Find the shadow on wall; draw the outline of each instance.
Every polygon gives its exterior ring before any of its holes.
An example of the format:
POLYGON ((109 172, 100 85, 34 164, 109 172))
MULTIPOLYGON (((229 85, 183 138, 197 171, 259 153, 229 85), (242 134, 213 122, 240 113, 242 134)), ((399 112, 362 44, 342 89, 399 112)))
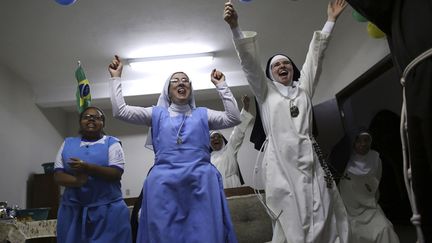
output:
POLYGON ((382 177, 379 188, 380 194, 379 203, 386 214, 389 220, 396 224, 410 224, 409 218, 411 217, 411 210, 404 182, 403 171, 402 147, 399 129, 400 119, 399 115, 389 110, 380 110, 372 119, 369 126, 369 131, 373 138, 371 148, 379 152, 382 163, 382 177))

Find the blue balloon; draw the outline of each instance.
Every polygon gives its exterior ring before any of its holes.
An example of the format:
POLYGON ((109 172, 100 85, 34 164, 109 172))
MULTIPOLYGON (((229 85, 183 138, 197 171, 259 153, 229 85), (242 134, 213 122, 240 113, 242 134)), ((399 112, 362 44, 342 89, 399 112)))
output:
POLYGON ((253 1, 251 0, 240 0, 240 2, 245 2, 245 3, 253 1))
POLYGON ((76 2, 76 0, 55 0, 56 2, 62 5, 66 5, 64 6, 70 5, 76 2))

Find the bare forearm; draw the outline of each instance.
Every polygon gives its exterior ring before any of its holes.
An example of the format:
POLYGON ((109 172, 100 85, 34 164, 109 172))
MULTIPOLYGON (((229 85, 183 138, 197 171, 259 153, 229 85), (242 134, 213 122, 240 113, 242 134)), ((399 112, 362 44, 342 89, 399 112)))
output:
POLYGON ((69 174, 62 172, 55 172, 54 174, 54 178, 57 184, 61 186, 70 187, 81 187, 87 181, 83 178, 86 176, 81 175, 77 175, 77 176, 69 174))
POLYGON ((85 173, 94 177, 96 177, 111 181, 121 180, 122 172, 118 169, 111 167, 100 166, 92 164, 88 164, 87 169, 86 167, 85 173))

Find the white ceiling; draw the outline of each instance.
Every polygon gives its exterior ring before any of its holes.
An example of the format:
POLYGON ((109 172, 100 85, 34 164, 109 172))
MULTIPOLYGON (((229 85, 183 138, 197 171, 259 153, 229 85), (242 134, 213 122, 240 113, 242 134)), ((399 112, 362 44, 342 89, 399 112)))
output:
MULTIPOLYGON (((58 107, 69 109, 75 105, 76 80, 74 76, 77 60, 81 61, 91 85, 91 90, 94 102, 107 105, 108 96, 107 83, 109 76, 107 66, 115 53, 124 58, 158 55, 177 54, 188 52, 215 52, 214 67, 226 72, 228 85, 233 87, 235 93, 246 92, 245 84, 232 43, 230 30, 222 18, 224 0, 79 0, 71 6, 61 6, 53 0, 2 0, 0 11, 0 44, 1 48, 0 63, 8 67, 31 85, 36 95, 36 103, 42 107, 58 107), (168 53, 162 52, 175 48, 168 53)), ((239 13, 241 29, 258 31, 262 56, 267 57, 276 52, 287 52, 298 63, 302 63, 313 30, 321 28, 326 19, 327 0, 255 0, 245 3, 234 0, 234 4, 239 13)), ((126 66, 123 72, 125 96, 131 96, 129 100, 135 100, 142 105, 154 104, 164 81, 170 72, 152 70, 146 73, 135 72, 126 66)), ((200 100, 212 96, 215 92, 208 91, 205 82, 210 83, 208 79, 202 80, 201 76, 190 74, 196 88, 204 90, 197 92, 200 100), (202 86, 196 82, 203 82, 202 86)), ((213 67, 208 67, 208 74, 213 67)))

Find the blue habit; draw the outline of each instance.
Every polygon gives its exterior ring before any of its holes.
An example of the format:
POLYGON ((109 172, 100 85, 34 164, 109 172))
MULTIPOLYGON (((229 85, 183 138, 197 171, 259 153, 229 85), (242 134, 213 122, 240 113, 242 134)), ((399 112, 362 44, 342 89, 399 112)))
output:
POLYGON ((223 189, 223 184, 220 173, 210 162, 209 145, 209 133, 207 109, 203 108, 192 109, 192 116, 181 115, 174 117, 170 117, 168 110, 162 107, 154 107, 152 115, 152 136, 155 155, 155 163, 145 181, 143 189, 143 197, 138 234, 138 243, 216 243, 237 242, 231 220, 223 189), (178 138, 181 138, 181 143, 178 143, 178 138))
MULTIPOLYGON (((80 187, 66 187, 63 195, 61 204, 58 212, 57 233, 57 243, 127 243, 132 241, 129 220, 129 211, 122 197, 120 181, 111 181, 89 176, 87 183, 80 187)), ((65 173, 72 173, 67 162, 71 158, 79 158, 89 163, 96 164, 102 166, 108 166, 108 162, 109 146, 119 140, 113 137, 107 136, 103 143, 97 143, 87 146, 80 146, 81 141, 81 137, 74 137, 66 138, 62 154, 64 169, 65 173)))

